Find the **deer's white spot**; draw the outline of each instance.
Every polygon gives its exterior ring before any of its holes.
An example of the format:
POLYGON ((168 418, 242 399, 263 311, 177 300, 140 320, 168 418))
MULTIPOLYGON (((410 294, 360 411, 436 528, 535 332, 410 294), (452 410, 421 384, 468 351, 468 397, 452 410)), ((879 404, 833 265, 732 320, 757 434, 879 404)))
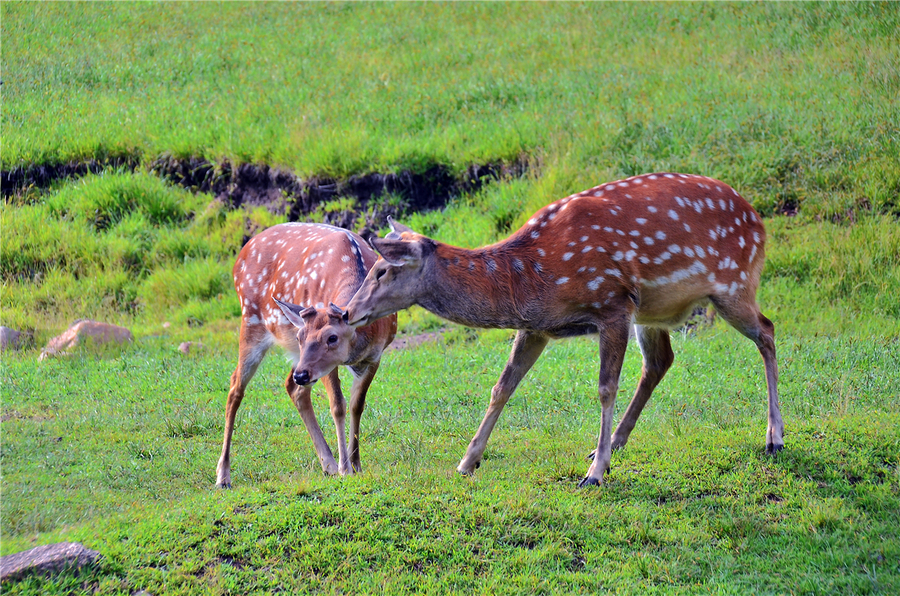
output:
POLYGON ((744 248, 746 244, 746 242, 743 236, 741 236, 738 241, 740 248, 744 248))
POLYGON ((538 239, 540 235, 537 231, 533 231, 531 234, 531 238, 536 239, 538 239))
POLYGON ((669 217, 677 221, 679 218, 678 214, 673 210, 670 209, 668 212, 669 217))
POLYGON ((684 247, 684 254, 689 257, 693 257, 695 253, 694 252, 690 247, 684 247))
POLYGON ((639 261, 644 264, 648 264, 650 261, 651 260, 647 257, 642 255, 643 256, 639 257, 639 261))
POLYGON ((624 257, 624 253, 621 251, 617 251, 611 258, 615 261, 621 261, 624 257))
POLYGON ((580 242, 584 242, 587 241, 588 237, 588 236, 585 235, 580 238, 580 242))
POLYGON ((664 240, 666 239, 666 235, 663 231, 659 230, 655 234, 656 239, 660 240, 664 240))
POLYGON ((641 225, 645 224, 647 221, 647 219, 645 218, 636 218, 635 222, 641 225))
POLYGON ((540 255, 538 256, 545 257, 546 255, 545 249, 539 248, 538 247, 537 252, 540 255))
POLYGON ((567 261, 571 259, 573 255, 575 254, 571 252, 567 252, 562 255, 562 259, 563 261, 567 261))
POLYGON ((652 213, 655 213, 659 210, 654 206, 652 205, 648 205, 648 211, 652 213))
POLYGON ((596 291, 604 280, 603 276, 599 276, 592 280, 587 283, 588 289, 592 291, 596 291))
POLYGON ((674 253, 672 254, 677 254, 681 252, 681 247, 677 245, 673 244, 668 247, 669 252, 674 253))
POLYGON ((609 185, 605 187, 606 192, 607 191, 611 191, 615 190, 615 186, 613 185, 609 185))
POLYGON ((708 208, 712 210, 713 209, 715 209, 715 207, 712 200, 710 198, 706 198, 705 201, 708 208))
POLYGON ((645 244, 649 245, 653 245, 655 243, 653 239, 649 237, 644 237, 644 240, 645 244))

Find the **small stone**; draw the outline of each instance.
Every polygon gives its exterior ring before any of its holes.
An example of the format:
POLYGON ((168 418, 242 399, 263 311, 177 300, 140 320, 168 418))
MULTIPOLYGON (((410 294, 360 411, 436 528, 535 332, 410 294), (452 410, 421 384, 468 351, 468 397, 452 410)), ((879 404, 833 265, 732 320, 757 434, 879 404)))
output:
POLYGON ((42 546, 18 553, 0 557, 0 581, 4 582, 17 580, 30 575, 47 575, 55 573, 71 568, 78 568, 93 564, 100 555, 97 551, 88 549, 79 543, 66 542, 42 546))

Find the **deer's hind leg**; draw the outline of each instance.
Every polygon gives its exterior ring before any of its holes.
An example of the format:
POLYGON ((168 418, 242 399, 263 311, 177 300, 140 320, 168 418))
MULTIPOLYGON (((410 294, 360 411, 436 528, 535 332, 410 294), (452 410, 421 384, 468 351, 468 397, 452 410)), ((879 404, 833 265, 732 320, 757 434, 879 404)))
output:
POLYGON ((777 387, 778 377, 778 369, 774 336, 774 324, 760 312, 759 307, 753 299, 732 301, 713 297, 713 303, 720 315, 731 325, 755 343, 763 359, 766 377, 768 400, 768 425, 766 439, 766 453, 773 454, 783 449, 784 426, 779 404, 777 387))
POLYGON ((671 347, 669 332, 666 328, 653 328, 635 325, 636 338, 643 357, 643 365, 640 379, 635 393, 616 429, 612 436, 611 448, 614 450, 625 446, 633 429, 640 415, 652 393, 674 361, 674 354, 671 347))
POLYGON ((584 479, 579 483, 579 487, 602 484, 604 475, 609 467, 611 455, 612 420, 614 416, 619 379, 627 347, 629 324, 627 319, 610 322, 601 329, 600 350, 600 369, 598 389, 601 406, 601 429, 595 455, 584 479))
POLYGON ((273 342, 272 337, 260 326, 248 326, 243 324, 240 333, 240 341, 238 362, 230 380, 230 387, 226 403, 226 419, 222 450, 217 467, 216 488, 231 488, 230 461, 230 452, 236 415, 242 401, 247 386, 255 374, 260 364, 273 342), (265 335, 253 337, 251 334, 257 331, 261 329, 265 335))

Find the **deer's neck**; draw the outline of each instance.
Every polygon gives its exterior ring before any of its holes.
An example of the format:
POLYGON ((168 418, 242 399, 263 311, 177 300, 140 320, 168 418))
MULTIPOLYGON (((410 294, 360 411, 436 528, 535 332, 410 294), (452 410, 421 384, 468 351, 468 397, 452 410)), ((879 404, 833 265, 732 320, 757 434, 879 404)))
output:
POLYGON ((518 249, 506 241, 483 248, 468 250, 439 243, 431 259, 423 283, 418 304, 441 317, 466 326, 486 328, 528 328, 534 305, 541 295, 541 289, 544 284, 539 264, 528 250, 518 249))

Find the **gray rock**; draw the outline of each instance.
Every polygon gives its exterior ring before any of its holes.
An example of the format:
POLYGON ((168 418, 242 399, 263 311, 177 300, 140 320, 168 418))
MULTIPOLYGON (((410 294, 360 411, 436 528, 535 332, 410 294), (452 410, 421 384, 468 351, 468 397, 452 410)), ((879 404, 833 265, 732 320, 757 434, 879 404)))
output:
POLYGON ((70 568, 78 568, 92 564, 100 556, 99 552, 89 549, 78 543, 67 542, 42 546, 18 553, 0 557, 0 581, 4 582, 16 580, 31 575, 46 575, 58 572, 70 568))
POLYGON ((9 349, 17 350, 29 343, 32 339, 31 333, 27 331, 21 332, 4 326, 0 326, 0 351, 5 351, 9 349))

